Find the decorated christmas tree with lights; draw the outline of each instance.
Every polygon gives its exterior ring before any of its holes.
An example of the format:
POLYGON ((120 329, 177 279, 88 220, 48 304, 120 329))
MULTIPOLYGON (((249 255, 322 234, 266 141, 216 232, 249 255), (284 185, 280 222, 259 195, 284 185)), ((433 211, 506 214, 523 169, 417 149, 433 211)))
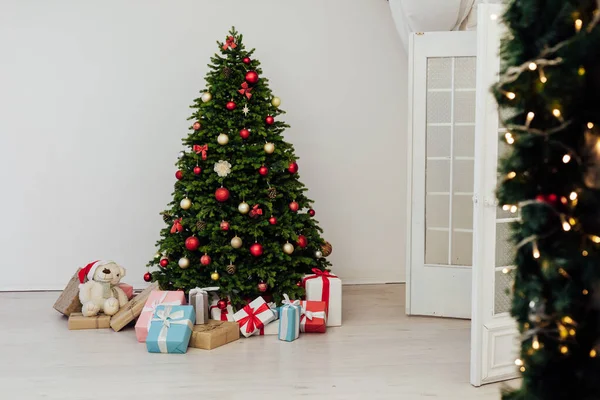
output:
POLYGON ((235 305, 260 295, 272 295, 275 301, 279 301, 283 292, 296 299, 304 292, 299 281, 314 269, 325 270, 330 264, 325 258, 331 251, 331 245, 324 241, 304 185, 299 180, 297 159, 292 145, 284 141, 282 133, 288 126, 281 119, 280 99, 273 96, 252 49, 247 51, 242 41, 243 37, 233 28, 223 42, 217 42, 221 52, 213 55, 206 79, 207 87, 194 102, 191 131, 183 141, 186 148, 178 156, 174 197, 169 209, 161 213, 167 226, 162 230, 157 253, 148 265, 151 270, 143 277, 147 281, 157 281, 163 290, 189 290, 196 287, 218 286, 221 298, 229 296, 235 305))
POLYGON ((600 224, 600 64, 600 0, 513 0, 508 5, 503 19, 508 31, 501 47, 502 66, 499 82, 493 89, 498 102, 506 131, 504 139, 513 148, 500 165, 501 182, 497 195, 504 208, 520 212, 521 219, 513 225, 513 237, 516 247, 512 312, 520 328, 522 343, 519 357, 515 362, 523 377, 522 387, 503 394, 503 399, 600 399, 600 224))

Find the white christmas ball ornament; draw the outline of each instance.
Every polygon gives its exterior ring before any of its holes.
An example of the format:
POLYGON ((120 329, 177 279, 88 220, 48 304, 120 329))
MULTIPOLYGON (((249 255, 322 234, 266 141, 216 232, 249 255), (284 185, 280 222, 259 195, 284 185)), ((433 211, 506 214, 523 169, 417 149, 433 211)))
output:
POLYGON ((187 210, 191 207, 192 203, 188 198, 183 198, 180 203, 180 207, 185 210, 187 210))
POLYGON ((249 212, 250 208, 250 207, 247 203, 243 202, 239 204, 238 209, 241 214, 246 214, 249 212))
POLYGON ((182 159, 185 155, 185 152, 184 151, 180 151, 178 154, 178 159, 182 159))
POLYGON ((294 246, 288 242, 283 245, 283 249, 284 253, 288 254, 289 255, 293 253, 294 251, 294 246))
POLYGON ((190 263, 189 259, 185 257, 183 257, 179 259, 178 264, 181 267, 179 268, 185 269, 189 267, 190 263))
POLYGON ((201 97, 201 99, 204 103, 208 102, 212 99, 212 95, 208 92, 204 92, 201 97))
POLYGON ((323 256, 322 252, 318 250, 316 251, 315 252, 315 257, 318 258, 322 258, 323 256))
POLYGON ((237 236, 235 236, 231 241, 231 246, 236 249, 241 247, 243 243, 242 244, 242 239, 237 236))
POLYGON ((227 144, 229 140, 228 135, 222 133, 218 136, 217 140, 218 144, 222 145, 226 145, 227 144))
POLYGON ((269 142, 264 145, 264 150, 267 154, 271 154, 273 153, 275 149, 275 145, 274 144, 269 142))

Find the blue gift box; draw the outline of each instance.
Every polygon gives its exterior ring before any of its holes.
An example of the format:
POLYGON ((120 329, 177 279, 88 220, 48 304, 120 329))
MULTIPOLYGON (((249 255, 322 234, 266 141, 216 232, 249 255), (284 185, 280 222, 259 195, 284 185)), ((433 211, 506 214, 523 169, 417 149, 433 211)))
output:
POLYGON ((184 354, 187 350, 195 321, 195 312, 193 306, 172 306, 158 305, 150 322, 148 335, 146 339, 147 351, 153 353, 167 353, 184 354))
POLYGON ((290 301, 287 295, 283 295, 286 299, 281 307, 279 307, 279 339, 281 340, 290 342, 295 340, 299 337, 300 327, 300 319, 301 309, 299 301, 290 301))

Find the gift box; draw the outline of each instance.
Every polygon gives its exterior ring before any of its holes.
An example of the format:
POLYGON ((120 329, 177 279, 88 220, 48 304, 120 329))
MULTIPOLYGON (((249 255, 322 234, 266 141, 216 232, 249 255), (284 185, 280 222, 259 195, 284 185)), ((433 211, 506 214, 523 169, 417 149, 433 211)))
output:
POLYGON ((279 335, 278 333, 279 340, 290 342, 295 340, 299 337, 300 329, 300 317, 301 311, 300 300, 291 301, 285 293, 282 307, 280 308, 279 319, 279 335))
POLYGON ((279 333, 279 322, 275 320, 272 321, 264 326, 259 330, 255 332, 252 336, 265 336, 278 335, 279 333))
POLYGON ((301 304, 300 331, 306 333, 325 333, 328 325, 327 322, 326 303, 322 301, 302 301, 301 304))
POLYGON ((275 315, 261 296, 258 297, 233 315, 236 322, 238 322, 242 335, 249 337, 269 323, 275 319, 275 315))
POLYGON ((146 344, 148 352, 155 353, 161 353, 182 354, 186 353, 190 340, 194 326, 195 318, 195 313, 193 307, 188 305, 158 305, 152 318, 148 321, 149 325, 149 329, 146 339, 146 344))
POLYGON ((182 305, 186 304, 185 296, 183 291, 164 291, 156 290, 151 292, 142 309, 135 326, 136 336, 139 342, 145 342, 150 328, 150 321, 155 314, 157 307, 161 305, 169 306, 182 305))
POLYGON ((120 283, 119 285, 118 283, 118 287, 123 290, 123 291, 127 297, 128 300, 130 300, 134 297, 133 296, 134 291, 132 286, 128 284, 124 283, 120 283))
POLYGON ((159 288, 158 283, 154 282, 124 305, 110 320, 110 325, 112 329, 118 332, 134 320, 139 317, 145 304, 151 293, 159 288))
POLYGON ((269 302, 268 305, 270 309, 271 309, 275 316, 276 321, 278 318, 279 320, 279 315, 280 307, 277 307, 275 303, 271 302, 269 302))
POLYGON ((234 321, 234 313, 233 308, 229 299, 227 299, 227 305, 226 309, 220 310, 217 306, 218 301, 220 300, 219 296, 215 295, 214 294, 211 304, 209 308, 211 317, 211 319, 215 320, 226 321, 230 321, 230 322, 234 321))
POLYGON ((205 288, 195 288, 190 290, 189 295, 189 305, 193 306, 195 311, 196 319, 196 324, 200 325, 203 324, 207 324, 209 319, 209 307, 208 292, 218 291, 220 287, 207 287, 205 288))
POLYGON ((189 347, 211 350, 224 345, 230 343, 239 339, 240 335, 239 325, 236 322, 220 321, 210 319, 205 325, 195 325, 192 332, 189 347))
POLYGON ((306 291, 306 300, 311 301, 326 301, 327 326, 342 326, 342 281, 336 276, 327 271, 323 271, 313 268, 314 275, 307 275, 303 280, 306 291))
POLYGON ((103 314, 98 315, 90 317, 84 317, 82 313, 74 312, 69 315, 68 324, 68 329, 71 330, 94 329, 103 329, 110 328, 110 323, 111 317, 103 314))
MULTIPOLYGON (((76 312, 80 312, 82 308, 82 305, 79 298, 79 287, 80 283, 78 275, 80 268, 79 268, 70 280, 67 285, 58 298, 55 303, 53 307, 55 309, 59 312, 67 316, 70 316, 70 314, 76 312)), ((85 279, 87 282, 87 277, 85 279)))

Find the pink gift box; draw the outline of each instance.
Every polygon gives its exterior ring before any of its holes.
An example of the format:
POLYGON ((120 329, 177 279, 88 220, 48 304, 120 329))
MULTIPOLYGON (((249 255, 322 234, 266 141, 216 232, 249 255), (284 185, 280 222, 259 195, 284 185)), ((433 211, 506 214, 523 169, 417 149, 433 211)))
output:
POLYGON ((120 283, 118 286, 119 288, 123 290, 129 301, 130 300, 133 298, 133 288, 131 285, 124 283, 120 283))
POLYGON ((145 342, 148 333, 150 322, 158 305, 185 305, 186 301, 185 296, 183 291, 153 291, 148 298, 136 323, 135 328, 136 336, 139 342, 145 342))

